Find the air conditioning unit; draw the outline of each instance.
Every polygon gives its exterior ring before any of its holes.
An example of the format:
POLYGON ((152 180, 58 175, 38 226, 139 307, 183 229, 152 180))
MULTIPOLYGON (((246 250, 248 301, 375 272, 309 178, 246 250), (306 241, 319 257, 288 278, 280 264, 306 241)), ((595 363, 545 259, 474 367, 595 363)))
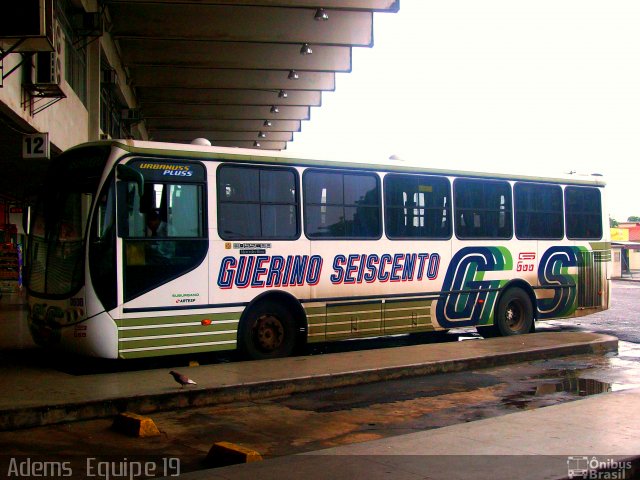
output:
POLYGON ((135 109, 123 109, 121 115, 121 117, 122 121, 129 122, 136 122, 141 120, 141 116, 140 111, 141 110, 133 108, 135 109))
POLYGON ((4 10, 0 18, 0 48, 5 49, 13 48, 15 52, 53 51, 55 46, 54 39, 54 0, 22 0, 18 2, 11 2, 11 6, 4 5, 4 10))
POLYGON ((37 52, 34 56, 34 67, 32 73, 32 83, 35 85, 59 85, 61 80, 58 60, 56 52, 37 52))

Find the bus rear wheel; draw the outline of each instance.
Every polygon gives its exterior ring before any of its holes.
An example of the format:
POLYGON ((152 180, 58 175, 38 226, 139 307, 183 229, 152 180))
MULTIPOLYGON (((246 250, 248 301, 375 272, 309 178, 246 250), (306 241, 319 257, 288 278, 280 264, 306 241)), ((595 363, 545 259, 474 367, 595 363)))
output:
POLYGON ((243 317, 238 334, 238 346, 243 355, 252 359, 262 359, 284 357, 291 355, 295 346, 295 322, 290 312, 280 304, 272 301, 262 301, 250 307, 243 317))
POLYGON ((533 331, 533 308, 531 300, 527 292, 522 289, 517 287, 513 287, 503 292, 500 297, 499 302, 494 314, 494 325, 476 328, 483 337, 508 336, 528 333, 533 331))

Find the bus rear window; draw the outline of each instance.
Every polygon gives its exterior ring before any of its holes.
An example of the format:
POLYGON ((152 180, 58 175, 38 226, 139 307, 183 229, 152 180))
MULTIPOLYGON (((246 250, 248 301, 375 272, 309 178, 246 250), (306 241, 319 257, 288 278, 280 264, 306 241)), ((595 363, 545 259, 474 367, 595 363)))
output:
POLYGON ((602 238, 602 212, 600 191, 596 188, 586 187, 566 187, 565 192, 565 201, 567 238, 578 240, 597 240, 602 238))

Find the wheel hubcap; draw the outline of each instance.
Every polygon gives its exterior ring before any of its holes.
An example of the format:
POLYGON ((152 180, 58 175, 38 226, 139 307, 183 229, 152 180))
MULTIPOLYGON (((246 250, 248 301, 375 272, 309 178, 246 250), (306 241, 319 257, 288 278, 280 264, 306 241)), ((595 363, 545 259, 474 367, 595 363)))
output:
POLYGON ((277 350, 282 344, 284 336, 284 329, 279 319, 272 315, 267 314, 258 318, 254 331, 254 337, 258 348, 264 352, 271 352, 277 350))
POLYGON ((505 317, 507 326, 512 330, 517 330, 522 328, 524 321, 524 317, 522 312, 522 308, 520 304, 516 302, 511 302, 508 306, 505 312, 505 317))

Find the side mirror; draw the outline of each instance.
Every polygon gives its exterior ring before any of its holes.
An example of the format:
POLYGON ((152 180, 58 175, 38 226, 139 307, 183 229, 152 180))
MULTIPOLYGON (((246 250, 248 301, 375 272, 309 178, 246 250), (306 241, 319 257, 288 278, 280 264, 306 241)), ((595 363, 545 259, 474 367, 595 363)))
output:
POLYGON ((116 168, 117 176, 118 179, 127 181, 131 181, 136 183, 138 187, 139 196, 142 197, 144 193, 144 178, 141 172, 130 167, 124 164, 118 164, 116 168))

